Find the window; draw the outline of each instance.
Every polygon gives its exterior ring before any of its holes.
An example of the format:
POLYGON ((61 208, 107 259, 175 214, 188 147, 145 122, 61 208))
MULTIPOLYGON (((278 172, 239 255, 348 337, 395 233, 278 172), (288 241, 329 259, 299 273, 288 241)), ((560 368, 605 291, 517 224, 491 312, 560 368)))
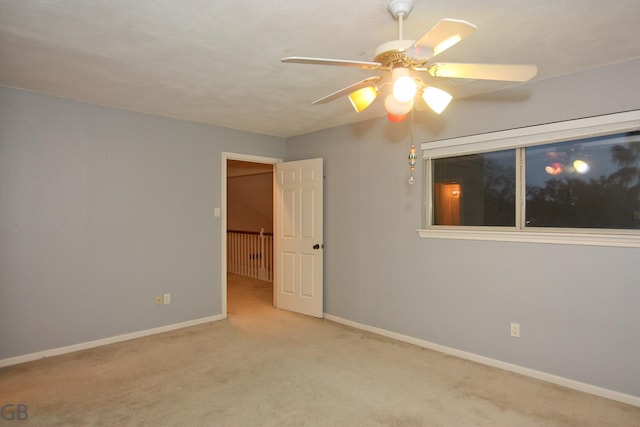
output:
POLYGON ((427 195, 426 229, 418 231, 422 237, 461 238, 611 245, 616 246, 640 246, 640 110, 610 115, 422 144, 425 162, 427 195))
POLYGON ((597 228, 604 229, 640 229, 640 132, 634 131, 625 133, 526 148, 525 162, 526 166, 526 197, 525 206, 526 218, 525 227, 597 228))
POLYGON ((433 160, 433 225, 500 226, 515 226, 515 191, 516 187, 515 168, 515 150, 507 150, 438 159, 433 160))

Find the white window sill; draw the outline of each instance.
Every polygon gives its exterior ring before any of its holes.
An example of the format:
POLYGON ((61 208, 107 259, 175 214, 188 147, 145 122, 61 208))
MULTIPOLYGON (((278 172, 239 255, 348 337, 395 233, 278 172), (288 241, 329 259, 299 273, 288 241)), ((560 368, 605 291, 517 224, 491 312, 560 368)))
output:
POLYGON ((523 231, 515 229, 505 231, 491 230, 438 228, 416 230, 420 238, 474 240, 531 243, 543 243, 596 246, 629 247, 640 248, 640 234, 633 232, 623 234, 589 233, 581 233, 557 231, 523 231))

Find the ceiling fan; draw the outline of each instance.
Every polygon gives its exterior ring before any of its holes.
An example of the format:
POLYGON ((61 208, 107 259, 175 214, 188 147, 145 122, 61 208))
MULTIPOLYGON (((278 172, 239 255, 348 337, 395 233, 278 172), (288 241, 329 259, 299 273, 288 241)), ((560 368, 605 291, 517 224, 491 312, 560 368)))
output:
POLYGON ((466 21, 454 19, 442 19, 417 40, 403 40, 403 20, 413 8, 414 0, 391 0, 388 5, 388 10, 399 23, 399 39, 384 43, 377 47, 373 61, 365 61, 304 57, 284 57, 281 62, 304 64, 341 66, 384 71, 381 75, 368 77, 362 80, 312 102, 312 104, 323 104, 347 95, 357 113, 367 108, 385 88, 391 87, 392 91, 385 98, 385 106, 390 121, 401 121, 405 119, 408 112, 424 103, 439 114, 446 108, 452 98, 449 93, 430 84, 438 78, 452 78, 509 81, 520 82, 528 81, 536 75, 538 66, 526 64, 518 65, 435 62, 435 57, 474 32, 477 27, 466 21))

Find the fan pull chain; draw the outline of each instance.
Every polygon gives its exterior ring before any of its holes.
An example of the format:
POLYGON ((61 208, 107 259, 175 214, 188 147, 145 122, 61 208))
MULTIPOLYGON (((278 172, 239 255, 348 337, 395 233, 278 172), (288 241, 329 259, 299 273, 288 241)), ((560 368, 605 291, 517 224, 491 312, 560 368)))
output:
POLYGON ((409 184, 412 185, 415 183, 415 179, 412 173, 415 171, 416 165, 417 155, 416 150, 414 145, 413 126, 413 110, 411 111, 410 130, 410 142, 411 142, 408 159, 409 159, 410 173, 410 177, 408 181, 409 184))

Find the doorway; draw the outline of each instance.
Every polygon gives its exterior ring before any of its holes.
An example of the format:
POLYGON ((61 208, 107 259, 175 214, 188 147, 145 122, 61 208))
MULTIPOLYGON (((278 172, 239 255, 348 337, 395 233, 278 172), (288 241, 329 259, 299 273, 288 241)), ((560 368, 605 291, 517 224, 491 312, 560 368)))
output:
MULTIPOLYGON (((235 153, 222 153, 221 228, 222 239, 221 281, 222 313, 226 318, 228 314, 229 282, 228 278, 231 274, 235 282, 245 282, 245 278, 255 281, 272 279, 265 267, 272 260, 267 259, 260 245, 273 233, 273 199, 273 166, 283 160, 235 153), (248 251, 245 255, 228 253, 229 240, 238 238, 248 251), (228 258, 234 256, 242 260, 241 273, 228 271, 228 258), (228 230, 239 232, 229 237, 228 230), (271 212, 265 212, 265 206, 270 206, 271 212), (228 215, 231 209, 234 214, 228 215), (270 179, 272 185, 267 185, 270 179)), ((273 295, 273 283, 270 291, 273 295)))

